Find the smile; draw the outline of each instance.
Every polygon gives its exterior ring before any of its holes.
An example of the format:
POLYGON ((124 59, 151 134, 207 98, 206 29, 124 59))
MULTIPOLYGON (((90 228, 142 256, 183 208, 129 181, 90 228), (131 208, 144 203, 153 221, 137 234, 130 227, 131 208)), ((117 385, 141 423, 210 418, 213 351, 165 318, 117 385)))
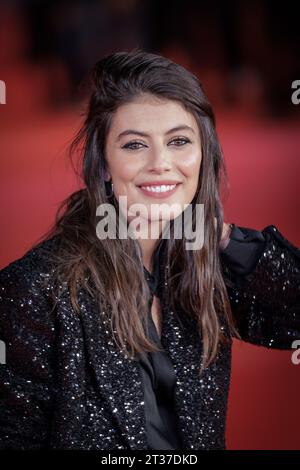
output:
POLYGON ((160 185, 140 186, 139 185, 139 189, 144 192, 143 193, 152 197, 167 197, 173 194, 181 183, 176 183, 178 184, 172 184, 168 185, 166 184, 160 185))

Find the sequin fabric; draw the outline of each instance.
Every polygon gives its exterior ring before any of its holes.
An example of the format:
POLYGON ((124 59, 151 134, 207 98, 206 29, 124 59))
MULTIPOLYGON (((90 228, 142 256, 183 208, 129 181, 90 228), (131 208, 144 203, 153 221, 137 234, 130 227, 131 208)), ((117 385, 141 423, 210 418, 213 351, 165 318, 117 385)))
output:
MULTIPOLYGON (((280 349, 290 349, 293 341, 300 338, 300 249, 287 240, 275 226, 271 225, 265 228, 261 233, 247 229, 248 240, 243 240, 251 242, 253 235, 258 237, 262 234, 265 241, 262 245, 262 253, 250 273, 244 272, 242 276, 236 276, 237 268, 235 265, 234 272, 223 262, 224 273, 227 280, 227 288, 238 330, 243 340, 258 345, 280 349)), ((233 242, 230 247, 233 248, 233 242)))
MULTIPOLYGON (((0 364, 0 448, 25 449, 100 449, 104 450, 123 449, 147 449, 142 377, 139 363, 123 356, 114 343, 109 327, 107 312, 99 312, 93 300, 83 291, 79 291, 80 316, 73 311, 66 286, 60 286, 61 293, 55 306, 51 295, 53 288, 50 281, 53 268, 43 259, 44 248, 54 250, 59 239, 54 237, 31 250, 0 272, 1 289, 0 296, 0 338, 6 344, 6 364, 0 364)), ((263 346, 290 349, 293 339, 300 339, 300 273, 299 250, 286 240, 275 226, 268 226, 262 232, 265 240, 261 256, 252 271, 245 276, 245 282, 236 286, 231 268, 222 261, 223 268, 233 312, 243 339, 263 346)), ((200 338, 193 320, 170 310, 163 294, 162 299, 162 323, 161 342, 173 364, 176 375, 175 407, 184 449, 225 449, 225 427, 231 363, 231 343, 221 346, 216 360, 199 379, 198 370, 202 350, 200 338)), ((167 273, 168 266, 164 265, 162 273, 167 273)), ((167 293, 168 285, 166 281, 163 287, 167 293)))

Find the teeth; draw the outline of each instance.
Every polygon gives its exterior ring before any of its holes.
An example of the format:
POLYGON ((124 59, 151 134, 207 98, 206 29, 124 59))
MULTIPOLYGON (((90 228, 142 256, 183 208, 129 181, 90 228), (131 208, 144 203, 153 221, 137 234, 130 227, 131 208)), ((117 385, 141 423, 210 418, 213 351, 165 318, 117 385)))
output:
POLYGON ((168 185, 154 186, 142 186, 142 188, 148 191, 155 192, 166 192, 171 190, 175 188, 176 186, 176 184, 172 185, 168 185))

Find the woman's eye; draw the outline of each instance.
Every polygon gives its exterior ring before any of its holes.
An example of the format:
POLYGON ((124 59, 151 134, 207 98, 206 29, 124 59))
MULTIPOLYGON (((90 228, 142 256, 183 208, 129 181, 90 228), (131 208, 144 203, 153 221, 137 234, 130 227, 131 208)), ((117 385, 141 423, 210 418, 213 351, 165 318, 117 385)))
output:
POLYGON ((170 143, 171 145, 174 141, 176 144, 175 146, 182 146, 186 144, 186 143, 190 143, 190 140, 185 138, 175 138, 177 139, 173 139, 170 143))
POLYGON ((121 148, 123 148, 133 150, 138 149, 144 146, 142 143, 138 142, 130 142, 126 144, 121 148))

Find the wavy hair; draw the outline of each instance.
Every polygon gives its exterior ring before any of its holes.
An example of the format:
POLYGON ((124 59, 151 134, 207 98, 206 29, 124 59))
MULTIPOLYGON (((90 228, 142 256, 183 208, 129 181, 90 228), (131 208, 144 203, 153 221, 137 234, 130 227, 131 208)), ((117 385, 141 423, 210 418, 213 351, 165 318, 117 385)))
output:
POLYGON ((105 155, 105 142, 114 114, 120 105, 131 102, 142 94, 149 93, 162 99, 175 100, 194 116, 198 124, 201 138, 202 158, 197 190, 192 202, 194 211, 195 203, 204 204, 204 243, 201 249, 188 251, 184 248, 185 238, 175 238, 165 239, 168 269, 164 271, 168 282, 166 291, 168 307, 196 320, 203 353, 199 359, 200 373, 217 357, 219 344, 229 339, 235 328, 219 256, 219 245, 221 238, 223 222, 223 212, 220 195, 221 181, 229 182, 220 145, 216 134, 214 113, 198 78, 183 67, 163 56, 137 49, 130 52, 120 52, 108 55, 97 62, 91 72, 88 102, 83 124, 72 142, 70 149, 71 156, 80 152, 80 173, 85 186, 71 195, 60 204, 53 226, 44 239, 60 234, 61 242, 57 251, 53 256, 58 264, 55 273, 57 280, 67 283, 73 308, 79 313, 78 286, 85 288, 96 302, 100 311, 105 311, 108 316, 113 337, 119 348, 133 359, 143 351, 156 351, 160 349, 146 335, 144 325, 148 313, 150 292, 144 275, 142 255, 138 241, 133 239, 98 239, 96 232, 97 219, 96 210, 99 204, 112 203, 118 210, 118 203, 114 195, 107 195, 105 177, 107 166, 105 155))

